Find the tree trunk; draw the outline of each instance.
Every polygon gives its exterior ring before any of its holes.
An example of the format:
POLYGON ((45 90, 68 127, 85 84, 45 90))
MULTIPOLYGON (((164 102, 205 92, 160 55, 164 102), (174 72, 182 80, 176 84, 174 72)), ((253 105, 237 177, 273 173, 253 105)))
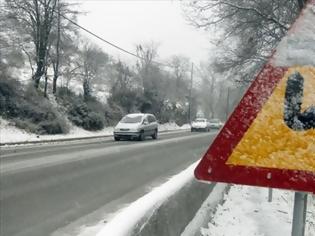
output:
POLYGON ((90 98, 90 85, 88 79, 85 78, 83 82, 83 91, 84 99, 86 99, 90 98))
POLYGON ((45 70, 45 78, 44 93, 44 97, 47 97, 47 91, 48 81, 47 68, 45 70))
MULTIPOLYGON (((39 83, 41 78, 44 74, 45 73, 46 61, 47 42, 40 42, 39 44, 39 48, 37 54, 37 58, 36 62, 37 66, 36 71, 33 77, 33 79, 35 83, 35 88, 37 88, 39 87, 39 83)), ((47 40, 48 42, 48 39, 47 40)))
POLYGON ((55 73, 53 79, 53 94, 56 94, 57 90, 57 83, 58 75, 57 77, 55 73))
POLYGON ((35 73, 33 77, 34 83, 35 88, 38 89, 39 87, 40 80, 42 76, 44 73, 43 69, 44 67, 44 63, 41 61, 40 60, 37 64, 37 68, 35 73))
POLYGON ((57 90, 57 80, 59 76, 59 70, 60 52, 60 9, 60 4, 59 0, 58 1, 58 11, 57 28, 57 34, 56 51, 56 63, 54 67, 53 87, 53 94, 56 94, 57 90))

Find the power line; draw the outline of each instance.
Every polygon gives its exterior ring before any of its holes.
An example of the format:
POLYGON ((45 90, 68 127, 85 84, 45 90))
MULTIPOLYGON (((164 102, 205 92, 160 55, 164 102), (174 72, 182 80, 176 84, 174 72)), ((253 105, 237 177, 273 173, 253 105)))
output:
MULTIPOLYGON (((98 35, 94 33, 90 30, 80 25, 66 16, 62 14, 59 15, 80 29, 86 32, 94 37, 111 46, 127 54, 137 58, 141 60, 145 60, 146 59, 142 57, 121 47, 116 44, 109 41, 98 35)), ((171 68, 175 68, 175 66, 168 64, 152 60, 152 63, 162 66, 168 67, 171 68)), ((55 12, 55 13, 59 14, 58 11, 49 6, 49 8, 55 12)), ((40 3, 44 5, 44 3, 40 0, 39 1, 40 3)))
MULTIPOLYGON (((137 58, 141 60, 145 60, 146 59, 142 57, 123 48, 107 40, 96 34, 84 27, 80 25, 74 21, 62 14, 59 15, 71 23, 79 28, 84 31, 100 40, 105 43, 121 51, 137 58)), ((167 64, 159 62, 152 60, 152 62, 161 66, 170 67, 170 68, 174 68, 174 66, 167 64)), ((51 8, 54 12, 59 14, 57 10, 51 8)), ((40 3, 44 5, 44 3, 40 0, 39 1, 40 3)))

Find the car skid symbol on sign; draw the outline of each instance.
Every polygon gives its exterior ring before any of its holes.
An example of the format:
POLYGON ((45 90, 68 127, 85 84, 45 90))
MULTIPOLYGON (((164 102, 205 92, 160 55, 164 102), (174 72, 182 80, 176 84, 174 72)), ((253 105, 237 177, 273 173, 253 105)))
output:
POLYGON ((304 78, 299 72, 295 72, 289 76, 285 93, 284 110, 284 120, 287 126, 292 129, 296 131, 303 131, 311 129, 315 129, 315 105, 308 108, 303 112, 301 112, 301 108, 303 96, 304 84, 304 78))

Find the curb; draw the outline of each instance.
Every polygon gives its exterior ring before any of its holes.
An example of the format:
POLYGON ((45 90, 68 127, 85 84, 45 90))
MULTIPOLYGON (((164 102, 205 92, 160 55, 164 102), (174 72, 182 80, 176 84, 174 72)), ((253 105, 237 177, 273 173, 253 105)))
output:
MULTIPOLYGON (((113 135, 102 135, 98 136, 91 136, 85 137, 69 138, 65 138, 50 140, 42 140, 26 141, 14 142, 4 143, 0 143, 0 147, 3 146, 23 145, 28 144, 41 144, 58 142, 71 141, 88 140, 93 139, 113 137, 113 135)), ((180 130, 171 130, 159 131, 159 133, 168 133, 182 131, 188 131, 188 129, 184 129, 180 130)))

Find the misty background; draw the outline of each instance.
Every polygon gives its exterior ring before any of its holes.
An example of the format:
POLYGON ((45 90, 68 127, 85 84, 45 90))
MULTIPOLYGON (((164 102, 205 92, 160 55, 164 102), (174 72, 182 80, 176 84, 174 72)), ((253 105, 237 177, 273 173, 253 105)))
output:
POLYGON ((135 112, 153 113, 161 123, 176 122, 179 126, 188 123, 197 117, 218 118, 225 121, 250 83, 271 54, 272 50, 287 31, 303 5, 304 1, 267 0, 259 1, 131 1, 17 0, 0 0, 0 115, 18 127, 34 133, 45 134, 67 133, 71 124, 92 131, 115 125, 125 114, 135 112))

